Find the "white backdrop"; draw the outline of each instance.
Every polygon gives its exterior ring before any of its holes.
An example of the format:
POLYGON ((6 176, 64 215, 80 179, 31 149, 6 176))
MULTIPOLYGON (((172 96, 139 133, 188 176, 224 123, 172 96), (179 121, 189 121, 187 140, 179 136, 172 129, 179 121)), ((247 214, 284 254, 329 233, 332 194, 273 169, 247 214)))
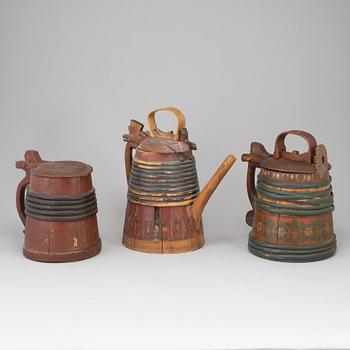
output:
MULTIPOLYGON (((348 144, 350 101, 350 1, 144 1, 0 1, 0 153, 1 159, 0 280, 0 349, 141 349, 326 348, 350 348, 350 241, 347 216, 349 212, 349 159, 348 144), (243 220, 249 205, 245 189, 246 165, 238 160, 208 204, 204 214, 206 244, 204 248, 192 253, 171 256, 148 255, 131 251, 120 245, 127 191, 124 172, 122 134, 126 132, 130 117, 145 123, 147 113, 160 106, 176 106, 186 114, 190 138, 199 147, 195 154, 202 187, 225 156, 232 152, 239 159, 253 141, 262 142, 270 152, 277 134, 287 129, 302 129, 314 134, 318 141, 326 145, 331 163, 336 204, 335 227, 338 239, 338 251, 332 259, 306 264, 288 264, 266 261, 250 254, 246 248, 249 229, 243 220), (98 218, 103 247, 101 255, 85 261, 67 264, 44 264, 25 259, 21 252, 23 243, 22 226, 15 209, 15 188, 24 174, 15 168, 15 161, 22 160, 25 149, 38 149, 45 160, 73 159, 87 162, 94 167, 93 180, 96 188, 99 208, 98 218)), ((160 114, 160 126, 166 129, 175 126, 172 117, 160 114)), ((304 144, 292 138, 288 146, 305 148, 304 144)))

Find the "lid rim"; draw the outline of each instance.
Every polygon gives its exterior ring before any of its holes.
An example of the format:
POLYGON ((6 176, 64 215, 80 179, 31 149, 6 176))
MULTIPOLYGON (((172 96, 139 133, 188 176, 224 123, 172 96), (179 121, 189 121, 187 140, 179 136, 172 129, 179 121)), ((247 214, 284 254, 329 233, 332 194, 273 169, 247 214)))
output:
POLYGON ((33 175, 38 177, 55 178, 63 178, 84 177, 90 175, 94 169, 90 165, 77 161, 46 161, 41 163, 31 171, 33 175))
POLYGON ((313 174, 317 172, 316 165, 312 164, 302 161, 296 161, 284 159, 277 159, 270 157, 261 162, 260 167, 263 169, 280 172, 289 173, 298 173, 313 174))
POLYGON ((190 146, 186 142, 175 140, 163 138, 153 137, 144 139, 138 146, 137 149, 144 152, 147 152, 163 154, 173 154, 186 153, 191 151, 190 146))

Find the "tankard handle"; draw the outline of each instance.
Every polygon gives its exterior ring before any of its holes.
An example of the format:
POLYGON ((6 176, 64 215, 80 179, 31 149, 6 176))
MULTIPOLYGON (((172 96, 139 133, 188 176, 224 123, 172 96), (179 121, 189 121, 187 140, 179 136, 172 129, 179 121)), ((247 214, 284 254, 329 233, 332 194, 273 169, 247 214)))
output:
POLYGON ((16 205, 19 216, 24 226, 25 226, 26 217, 24 203, 25 193, 26 187, 30 182, 30 172, 25 171, 27 172, 25 176, 20 182, 18 185, 16 193, 16 205))
POLYGON ((133 150, 136 149, 143 139, 149 136, 148 133, 143 131, 144 125, 141 123, 133 119, 131 119, 128 129, 129 129, 129 134, 124 134, 122 139, 126 142, 124 159, 125 163, 125 169, 127 181, 129 181, 131 171, 132 161, 133 150))
POLYGON ((253 223, 255 204, 256 189, 255 182, 255 175, 256 169, 261 167, 261 162, 265 159, 272 156, 272 154, 268 153, 265 148, 262 144, 257 142, 252 142, 250 148, 250 154, 243 154, 241 158, 243 162, 248 162, 247 176, 246 181, 246 185, 248 197, 252 207, 252 210, 248 211, 246 215, 246 223, 251 227, 253 223))
POLYGON ((17 187, 16 196, 16 205, 19 216, 24 226, 25 226, 26 217, 25 210, 25 205, 24 203, 26 187, 30 182, 31 170, 39 165, 42 161, 42 160, 38 152, 33 150, 26 151, 24 156, 25 160, 16 162, 16 168, 24 170, 26 174, 24 178, 20 182, 17 187))
POLYGON ((178 109, 174 107, 167 107, 163 108, 160 108, 153 111, 149 113, 148 118, 148 122, 149 132, 151 137, 157 137, 171 139, 178 141, 180 137, 180 133, 181 129, 185 128, 186 121, 185 117, 182 112, 178 109), (177 125, 176 132, 171 131, 169 132, 165 132, 159 129, 158 128, 156 124, 155 118, 155 114, 160 111, 167 111, 171 112, 176 116, 177 120, 177 125))
POLYGON ((275 146, 273 156, 276 159, 282 158, 291 160, 300 161, 305 161, 311 164, 315 163, 314 162, 314 158, 316 154, 316 150, 317 144, 316 139, 310 134, 304 131, 298 130, 291 130, 280 133, 277 137, 275 142, 275 146), (308 152, 300 154, 296 151, 292 152, 286 152, 285 139, 287 135, 294 135, 298 136, 302 138, 307 142, 308 146, 308 152))

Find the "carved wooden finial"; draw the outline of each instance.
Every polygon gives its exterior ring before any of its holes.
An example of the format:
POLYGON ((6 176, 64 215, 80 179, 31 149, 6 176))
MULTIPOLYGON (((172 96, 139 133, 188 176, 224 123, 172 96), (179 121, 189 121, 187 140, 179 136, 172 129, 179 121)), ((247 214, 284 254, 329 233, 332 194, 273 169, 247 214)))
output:
POLYGON ((328 178, 329 176, 328 170, 329 170, 328 160, 326 147, 322 144, 321 144, 316 147, 316 150, 315 160, 317 175, 321 178, 328 178))

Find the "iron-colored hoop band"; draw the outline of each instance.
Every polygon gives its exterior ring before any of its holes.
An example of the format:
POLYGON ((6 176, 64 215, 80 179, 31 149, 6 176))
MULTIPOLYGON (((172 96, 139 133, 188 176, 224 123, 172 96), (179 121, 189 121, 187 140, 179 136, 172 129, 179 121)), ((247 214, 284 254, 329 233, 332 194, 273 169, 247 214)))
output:
POLYGON ((293 186, 297 184, 273 183, 259 176, 256 189, 258 194, 255 198, 255 207, 271 213, 288 215, 307 216, 319 215, 331 212, 334 210, 334 203, 332 189, 330 181, 313 184, 311 188, 309 185, 310 184, 293 186), (308 190, 307 192, 285 191, 292 188, 295 190, 300 188, 308 190))
POLYGON ((164 206, 173 205, 187 205, 193 201, 198 195, 199 191, 199 184, 196 170, 195 159, 172 162, 166 162, 159 164, 143 162, 133 161, 129 182, 128 199, 133 202, 150 206, 160 206, 164 203, 164 206))
POLYGON ((66 222, 82 220, 97 213, 97 202, 95 192, 95 190, 79 195, 69 196, 56 196, 37 193, 27 189, 25 200, 25 209, 26 215, 42 221, 66 222))
POLYGON ((334 234, 333 237, 330 241, 320 244, 309 246, 285 246, 277 245, 269 243, 262 242, 252 238, 249 238, 248 247, 249 251, 256 256, 270 260, 285 262, 309 262, 321 260, 331 257, 335 253, 336 249, 336 237, 334 234))

